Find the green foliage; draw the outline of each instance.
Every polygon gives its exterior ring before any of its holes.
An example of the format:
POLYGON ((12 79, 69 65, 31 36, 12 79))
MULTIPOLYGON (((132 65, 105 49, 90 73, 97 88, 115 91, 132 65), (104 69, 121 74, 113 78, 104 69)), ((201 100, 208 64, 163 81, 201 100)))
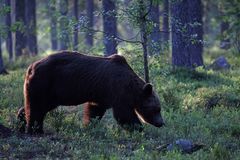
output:
POLYGON ((228 150, 224 147, 220 145, 218 144, 219 143, 215 144, 211 150, 211 152, 210 159, 215 160, 223 160, 230 159, 230 154, 228 150))
POLYGON ((4 22, 4 16, 8 13, 10 12, 10 7, 8 6, 3 5, 4 3, 4 1, 2 0, 0 0, 0 37, 5 37, 6 35, 6 33, 5 33, 7 29, 6 25, 2 22, 4 22))
POLYGON ((11 6, 7 6, 3 3, 5 3, 4 0, 0 0, 0 19, 2 22, 0 22, 0 36, 5 38, 7 35, 7 31, 10 30, 13 32, 19 31, 23 32, 25 31, 25 27, 23 22, 19 21, 17 21, 9 27, 4 24, 6 13, 7 14, 11 12, 11 6))
POLYGON ((238 52, 239 54, 240 52, 240 41, 239 37, 240 33, 240 24, 239 20, 240 16, 239 17, 240 7, 239 0, 232 0, 228 1, 223 1, 220 4, 223 10, 224 15, 223 17, 223 21, 226 21, 230 23, 228 34, 229 38, 233 39, 232 41, 234 45, 238 52))
MULTIPOLYGON (((118 20, 126 22, 127 20, 132 27, 140 30, 143 22, 146 23, 146 33, 149 35, 151 32, 153 27, 156 25, 155 22, 151 21, 149 18, 149 12, 152 6, 159 4, 161 2, 158 0, 145 1, 137 0, 133 0, 129 2, 128 7, 127 5, 124 9, 120 9, 120 11, 118 11, 118 20)), ((123 6, 122 5, 121 2, 119 5, 123 6)), ((123 7, 118 7, 121 8, 123 7)))
MULTIPOLYGON (((2 5, 0 7, 0 16, 3 16, 10 12, 10 8, 11 10, 10 6, 6 6, 2 5)), ((1 1, 4 1, 2 0, 1 0, 0 3, 5 3, 1 1)))
MULTIPOLYGON (((144 125, 144 131, 140 133, 136 132, 131 133, 126 131, 119 127, 113 118, 111 110, 107 111, 101 122, 92 124, 86 127, 82 125, 82 106, 70 106, 66 107, 62 106, 58 109, 51 112, 47 115, 44 126, 45 135, 39 136, 31 136, 14 134, 7 138, 0 138, 0 158, 19 159, 117 159, 178 159, 182 160, 203 159, 239 159, 240 153, 240 129, 239 125, 240 119, 239 100, 240 86, 239 57, 236 57, 229 53, 225 53, 232 66, 232 70, 221 72, 207 71, 200 67, 195 71, 190 71, 182 69, 177 70, 173 70, 168 62, 168 55, 163 55, 150 57, 149 64, 151 81, 154 85, 154 88, 159 94, 162 106, 162 115, 167 125, 159 129, 149 125, 144 125), (159 146, 172 142, 180 138, 189 139, 197 143, 202 143, 206 145, 204 148, 192 154, 183 154, 179 151, 163 152, 158 150, 159 146), (208 110, 204 109, 216 99, 219 100, 208 110)), ((22 90, 25 71, 28 64, 39 57, 32 59, 23 59, 18 61, 15 65, 8 64, 7 67, 11 74, 4 76, 0 76, 0 123, 12 128, 16 122, 16 113, 19 107, 23 106, 23 97, 22 90)), ((140 46, 127 46, 119 50, 126 56, 127 60, 134 70, 141 76, 143 76, 142 59, 140 46)), ((205 57, 208 64, 217 56, 219 52, 213 52, 205 57)), ((100 54, 100 49, 96 49, 95 55, 100 54)))
POLYGON ((11 70, 15 70, 20 68, 24 68, 25 69, 33 62, 39 59, 40 57, 45 55, 44 53, 43 55, 34 57, 24 56, 22 56, 18 58, 14 61, 14 64, 13 62, 9 62, 7 61, 7 57, 4 57, 4 61, 8 63, 5 64, 7 65, 5 66, 11 70))

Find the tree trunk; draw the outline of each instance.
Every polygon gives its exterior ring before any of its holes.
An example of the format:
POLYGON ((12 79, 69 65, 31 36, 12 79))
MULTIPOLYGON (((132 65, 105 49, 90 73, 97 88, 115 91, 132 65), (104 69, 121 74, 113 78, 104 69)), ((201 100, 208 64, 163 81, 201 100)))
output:
POLYGON ((212 8, 211 3, 213 2, 205 0, 203 2, 203 7, 204 11, 203 11, 205 19, 204 17, 203 21, 204 27, 203 25, 204 34, 208 35, 211 31, 210 32, 210 27, 209 29, 211 19, 210 16, 211 18, 210 14, 212 13, 212 8))
POLYGON ((145 1, 141 0, 139 2, 140 8, 139 6, 140 10, 140 15, 139 13, 140 17, 140 25, 141 39, 143 51, 144 65, 144 74, 146 83, 149 83, 149 77, 148 60, 148 55, 147 44, 148 40, 147 38, 146 17, 148 15, 145 15, 146 9, 145 11, 146 5, 145 7, 144 2, 145 1))
POLYGON ((65 50, 69 48, 70 44, 69 43, 69 27, 68 29, 69 21, 67 16, 68 10, 68 0, 60 0, 60 11, 61 15, 60 22, 60 48, 61 50, 65 50))
POLYGON ((0 74, 7 74, 7 73, 4 66, 2 54, 2 50, 1 45, 2 47, 1 43, 2 45, 1 39, 1 35, 0 38, 0 74))
POLYGON ((171 4, 172 23, 171 21, 172 29, 172 65, 175 67, 181 67, 192 68, 203 65, 202 54, 202 38, 203 34, 202 27, 202 20, 201 1, 199 0, 183 0, 181 1, 174 1, 172 5, 171 4))
POLYGON ((87 17, 88 21, 87 26, 88 30, 86 34, 85 40, 85 44, 90 47, 94 46, 93 45, 93 32, 90 30, 93 29, 93 24, 94 14, 93 16, 94 8, 94 4, 93 0, 88 0, 87 2, 86 0, 86 5, 87 17))
POLYGON ((189 27, 189 37, 191 37, 191 42, 192 43, 188 44, 190 59, 191 66, 194 67, 202 66, 203 64, 203 60, 202 56, 203 50, 203 24, 202 20, 203 10, 201 0, 188 0, 188 8, 189 20, 190 25, 188 25, 189 27), (192 25, 196 23, 198 24, 194 25, 192 25))
POLYGON ((56 0, 52 0, 48 2, 49 10, 50 24, 50 28, 51 44, 51 48, 52 50, 56 50, 58 49, 58 45, 57 30, 57 17, 58 19, 56 12, 56 0))
POLYGON ((162 33, 163 37, 163 41, 166 43, 168 43, 169 39, 169 34, 170 36, 169 29, 169 0, 164 0, 163 9, 163 27, 162 31, 163 29, 163 35, 162 33))
POLYGON ((220 25, 221 29, 221 37, 220 48, 223 49, 229 49, 230 47, 230 39, 228 38, 226 38, 226 32, 229 28, 229 23, 227 22, 221 22, 221 27, 220 25))
POLYGON ((186 67, 190 67, 190 57, 189 53, 187 49, 187 43, 186 38, 187 36, 186 25, 188 21, 188 12, 186 12, 188 8, 187 1, 188 0, 184 0, 179 2, 175 0, 171 6, 172 26, 172 63, 175 68, 175 66, 186 67))
POLYGON ((150 33, 148 42, 150 43, 148 44, 149 50, 149 55, 159 54, 159 53, 161 50, 161 44, 160 27, 159 10, 159 5, 157 4, 158 5, 154 5, 150 6, 151 8, 149 15, 149 17, 153 24, 153 27, 151 33, 150 33))
MULTIPOLYGON (((73 40, 73 49, 77 51, 78 49, 78 23, 76 23, 75 27, 74 28, 74 34, 73 37, 74 35, 73 40)), ((79 22, 78 21, 78 14, 79 16, 78 9, 78 0, 74 0, 74 15, 76 22, 79 22)))
MULTIPOLYGON (((6 44, 6 48, 8 52, 9 56, 9 61, 12 62, 13 60, 13 46, 11 27, 11 8, 10 10, 6 15, 5 21, 7 28, 7 33, 6 44)), ((5 0, 5 5, 9 7, 10 9, 11 7, 11 1, 9 0, 5 0)))
POLYGON ((16 57, 17 57, 21 56, 24 52, 24 50, 26 46, 26 38, 24 34, 25 26, 25 5, 24 1, 26 0, 16 0, 15 5, 16 5, 15 8, 15 21, 21 23, 22 28, 21 26, 20 28, 22 29, 18 29, 16 32, 15 37, 16 35, 15 42, 15 51, 16 57))
POLYGON ((118 53, 117 52, 117 48, 116 50, 117 44, 117 40, 116 42, 115 38, 117 34, 116 14, 116 10, 115 3, 113 0, 104 0, 102 1, 103 9, 103 21, 104 35, 103 42, 105 46, 104 55, 107 56, 118 53))
MULTIPOLYGON (((132 27, 131 22, 130 22, 128 20, 120 22, 123 24, 121 24, 123 28, 124 33, 123 31, 124 34, 122 34, 124 38, 125 37, 127 38, 125 39, 130 39, 135 36, 134 32, 134 28, 132 27)), ((131 0, 124 0, 123 6, 124 5, 125 6, 129 6, 131 3, 130 4, 131 0)))
POLYGON ((38 51, 37 44, 37 40, 36 18, 36 0, 25 0, 25 13, 26 31, 26 42, 28 50, 30 55, 37 55, 38 51))

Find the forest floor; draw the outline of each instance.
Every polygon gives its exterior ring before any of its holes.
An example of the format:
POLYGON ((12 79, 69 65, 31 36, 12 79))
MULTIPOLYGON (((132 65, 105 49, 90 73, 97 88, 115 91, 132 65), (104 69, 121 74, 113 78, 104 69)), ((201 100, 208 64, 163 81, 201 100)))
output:
MULTIPOLYGON (((164 159, 180 159, 184 160, 201 159, 214 159, 218 160, 235 159, 240 159, 240 69, 240 57, 238 56, 225 53, 213 53, 204 55, 205 63, 208 64, 221 54, 225 55, 231 64, 231 69, 226 71, 215 71, 199 68, 195 71, 179 70, 173 70, 168 62, 167 56, 154 57, 149 60, 150 64, 150 73, 152 82, 161 99, 162 107, 162 115, 166 122, 166 126, 159 129, 149 125, 144 125, 144 132, 128 132, 119 127, 112 116, 111 110, 109 110, 100 123, 94 126, 84 127, 82 124, 82 105, 70 107, 60 107, 56 110, 49 113, 46 118, 44 126, 45 134, 40 136, 32 136, 16 133, 16 115, 17 111, 23 104, 23 83, 25 71, 28 64, 36 58, 27 60, 25 59, 19 60, 13 65, 8 64, 7 67, 9 74, 4 76, 0 76, 0 123, 12 130, 3 131, 0 125, 0 159, 63 159, 67 158, 74 159, 164 159), (163 145, 173 142, 180 139, 189 139, 195 143, 204 144, 203 148, 191 154, 184 154, 176 148, 172 151, 163 151, 159 149, 163 145)), ((126 55, 128 61, 136 72, 142 77, 142 65, 140 56, 132 56, 126 55)))

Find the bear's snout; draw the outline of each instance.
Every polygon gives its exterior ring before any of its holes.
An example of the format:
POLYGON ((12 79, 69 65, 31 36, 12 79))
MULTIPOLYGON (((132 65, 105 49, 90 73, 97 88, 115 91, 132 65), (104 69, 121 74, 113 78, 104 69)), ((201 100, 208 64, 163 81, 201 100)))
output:
POLYGON ((160 127, 165 126, 165 124, 162 118, 163 117, 157 117, 154 122, 153 125, 156 127, 160 127))

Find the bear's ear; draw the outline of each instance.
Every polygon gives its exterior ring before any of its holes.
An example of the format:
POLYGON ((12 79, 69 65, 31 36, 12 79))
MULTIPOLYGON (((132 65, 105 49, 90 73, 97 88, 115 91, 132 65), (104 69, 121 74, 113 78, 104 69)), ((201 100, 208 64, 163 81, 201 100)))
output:
POLYGON ((151 84, 150 83, 146 83, 143 87, 143 89, 144 95, 148 96, 152 94, 153 88, 151 84))

